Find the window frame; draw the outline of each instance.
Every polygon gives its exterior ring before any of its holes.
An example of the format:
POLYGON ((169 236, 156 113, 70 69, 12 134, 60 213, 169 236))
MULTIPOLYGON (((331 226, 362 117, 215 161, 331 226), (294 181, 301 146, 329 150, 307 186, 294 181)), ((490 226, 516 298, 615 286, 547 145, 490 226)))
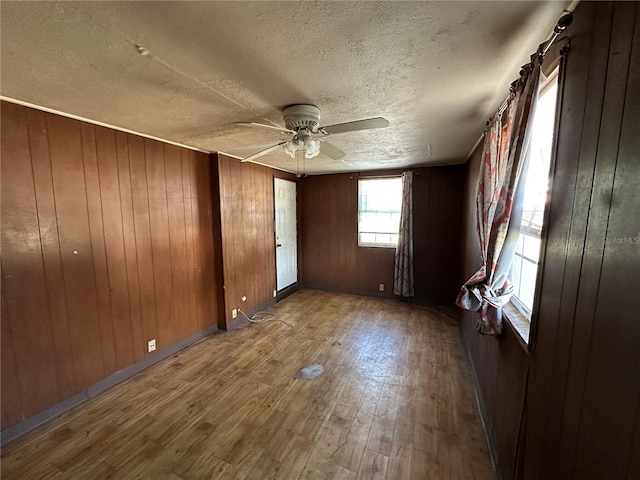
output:
MULTIPOLYGON (((356 191, 357 211, 356 227, 357 231, 357 246, 360 248, 384 248, 397 249, 397 243, 371 243, 361 242, 360 237, 360 216, 361 212, 360 205, 360 182, 363 181, 382 180, 387 179, 397 179, 402 183, 402 174, 393 174, 389 175, 383 175, 361 176, 357 177, 357 187, 356 191)), ((400 206, 402 203, 402 189, 400 192, 400 206)), ((399 235, 400 225, 400 221, 398 224, 398 231, 395 235, 399 235)), ((401 214, 401 207, 398 213, 401 214)), ((368 232, 372 234, 377 232, 368 232)))
POLYGON ((556 106, 554 116, 554 126, 550 156, 547 197, 544 208, 540 237, 540 246, 532 306, 531 312, 514 294, 509 302, 502 310, 507 323, 515 331, 517 339, 526 352, 530 353, 535 343, 537 319, 540 306, 540 291, 547 247, 549 220, 557 158, 557 153, 562 104, 564 92, 566 53, 557 46, 557 53, 549 63, 543 63, 543 73, 548 75, 545 84, 540 86, 539 94, 545 93, 553 80, 557 80, 556 106))

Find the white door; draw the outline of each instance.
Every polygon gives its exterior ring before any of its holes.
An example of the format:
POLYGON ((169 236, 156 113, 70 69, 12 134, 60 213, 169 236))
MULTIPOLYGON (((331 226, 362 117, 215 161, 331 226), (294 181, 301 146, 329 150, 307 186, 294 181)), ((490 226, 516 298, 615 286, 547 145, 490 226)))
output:
POLYGON ((296 183, 282 179, 274 178, 275 204, 276 259, 277 281, 277 290, 279 291, 297 282, 297 236, 296 213, 296 183))

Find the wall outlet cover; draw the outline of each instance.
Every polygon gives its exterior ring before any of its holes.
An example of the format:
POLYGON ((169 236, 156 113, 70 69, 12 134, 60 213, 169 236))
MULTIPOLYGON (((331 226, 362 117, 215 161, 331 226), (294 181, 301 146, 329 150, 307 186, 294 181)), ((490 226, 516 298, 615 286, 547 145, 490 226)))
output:
POLYGON ((379 285, 379 291, 384 291, 384 285, 385 284, 381 283, 379 285))
POLYGON ((148 341, 148 352, 152 352, 156 350, 156 340, 154 339, 148 341))
POLYGON ((237 318, 238 312, 237 314, 237 309, 233 309, 232 312, 232 319, 233 319, 237 318))

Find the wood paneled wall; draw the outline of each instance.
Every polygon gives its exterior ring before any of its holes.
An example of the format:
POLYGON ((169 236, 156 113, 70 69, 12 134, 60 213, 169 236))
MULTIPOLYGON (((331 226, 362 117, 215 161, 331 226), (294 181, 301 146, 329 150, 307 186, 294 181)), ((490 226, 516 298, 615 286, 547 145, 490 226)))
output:
MULTIPOLYGON (((358 203, 357 194, 358 183, 356 174, 335 174, 307 177, 301 183, 302 255, 302 281, 305 286, 348 292, 392 296, 395 249, 390 248, 358 247, 357 240, 358 203), (378 288, 380 283, 384 283, 386 291, 380 292, 378 288)), ((416 297, 440 304, 453 305, 459 284, 460 232, 464 167, 432 167, 412 170, 420 175, 414 177, 414 268, 416 297)), ((400 171, 384 171, 376 174, 400 174, 400 171)))
POLYGON ((232 325, 232 309, 239 308, 247 314, 273 300, 273 291, 276 287, 275 239, 274 226, 274 177, 295 181, 296 176, 251 163, 242 163, 237 159, 220 154, 218 158, 219 169, 220 215, 221 220, 225 310, 223 329, 232 325), (241 300, 242 295, 247 297, 246 303, 241 300))
POLYGON ((460 278, 461 220, 464 192, 465 166, 449 166, 414 169, 419 175, 414 178, 414 276, 416 297, 441 305, 454 305, 459 286, 460 278))
POLYGON ((578 6, 570 34, 572 42, 567 61, 559 130, 557 157, 548 225, 548 240, 544 265, 527 405, 527 421, 523 479, 640 479, 640 374, 638 352, 640 329, 638 301, 640 270, 640 86, 640 8, 637 2, 585 2, 578 6))
POLYGON ((211 171, 208 155, 2 101, 2 425, 3 429, 52 405, 147 356, 147 341, 155 337, 159 350, 216 323, 218 283, 215 279, 212 232, 211 171))
MULTIPOLYGON (((474 314, 461 313, 462 336, 477 377, 486 422, 498 461, 500 479, 522 478, 527 480, 594 479, 628 480, 640 478, 640 373, 637 350, 640 343, 640 326, 637 301, 640 270, 640 143, 637 129, 640 122, 640 12, 636 2, 583 2, 578 5, 573 23, 568 32, 572 42, 566 64, 554 171, 541 285, 535 310, 528 384, 526 377, 529 360, 524 350, 516 348, 514 333, 508 328, 500 340, 481 336, 473 331, 474 314), (523 441, 518 445, 518 422, 526 403, 523 441), (519 469, 513 469, 519 455, 519 469)), ((472 232, 475 228, 472 200, 467 196, 465 219, 466 230, 464 273, 466 277, 477 268, 479 259, 472 232)), ((477 162, 470 162, 467 194, 472 196, 473 177, 477 175, 477 162)))

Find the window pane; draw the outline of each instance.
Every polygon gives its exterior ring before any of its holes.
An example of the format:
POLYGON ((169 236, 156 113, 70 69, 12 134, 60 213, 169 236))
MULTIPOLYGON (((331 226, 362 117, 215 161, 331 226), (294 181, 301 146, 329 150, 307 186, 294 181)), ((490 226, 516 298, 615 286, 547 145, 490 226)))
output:
POLYGON ((520 294, 518 298, 530 311, 532 310, 534 298, 537 269, 538 264, 523 259, 522 266, 522 273, 520 279, 520 294))
POLYGON ((360 243, 375 243, 375 234, 369 233, 360 233, 360 243))
POLYGON ((522 238, 523 248, 522 252, 524 257, 532 261, 537 264, 539 260, 540 246, 540 238, 527 235, 521 235, 522 238))
POLYGON ((531 126, 532 130, 529 164, 525 184, 523 211, 520 236, 510 273, 510 278, 514 286, 514 294, 520 302, 530 313, 533 307, 535 291, 535 287, 541 243, 540 239, 543 221, 543 217, 548 193, 551 153, 555 123, 555 112, 557 92, 557 72, 553 72, 549 80, 544 79, 531 126))
POLYGON ((516 297, 520 297, 520 281, 522 265, 522 257, 523 239, 520 235, 512 265, 510 278, 514 286, 514 294, 516 297))
POLYGON ((384 246, 395 246, 397 242, 400 219, 402 182, 400 177, 384 178, 363 179, 359 180, 358 189, 359 221, 358 219, 359 244, 373 246, 377 245, 384 246))

